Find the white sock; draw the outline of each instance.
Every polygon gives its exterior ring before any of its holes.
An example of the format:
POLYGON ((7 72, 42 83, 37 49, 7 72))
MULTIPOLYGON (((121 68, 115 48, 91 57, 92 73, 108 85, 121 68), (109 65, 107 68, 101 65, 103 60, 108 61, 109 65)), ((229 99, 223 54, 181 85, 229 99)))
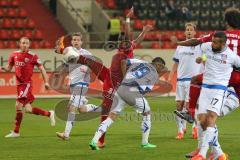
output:
POLYGON ((68 120, 67 120, 64 133, 66 137, 69 137, 70 134, 72 129, 75 118, 75 113, 73 112, 69 112, 68 115, 68 120))
POLYGON ((187 125, 187 121, 182 119, 183 132, 185 130, 186 130, 187 125))
POLYGON ((203 134, 203 130, 201 125, 199 121, 197 121, 198 137, 198 148, 200 149, 202 144, 203 134))
POLYGON ((193 128, 195 128, 197 126, 197 122, 195 120, 193 124, 192 127, 193 128))
POLYGON ((178 133, 183 133, 183 128, 182 119, 180 117, 176 116, 176 120, 178 129, 178 133))
POLYGON ((114 121, 110 118, 109 117, 101 123, 92 140, 97 143, 100 138, 103 134, 104 133, 106 132, 108 128, 114 121))
POLYGON ((209 144, 211 144, 213 142, 215 129, 214 127, 207 127, 206 131, 203 132, 203 136, 201 148, 199 154, 203 156, 205 159, 206 157, 206 155, 209 148, 209 144))
POLYGON ((86 106, 85 104, 86 110, 86 112, 90 112, 95 111, 100 107, 93 104, 87 104, 86 106))
POLYGON ((143 116, 142 118, 142 122, 141 126, 142 130, 142 144, 147 144, 148 142, 148 140, 151 128, 151 116, 150 114, 146 116, 143 116))
POLYGON ((223 152, 219 143, 218 138, 218 130, 216 125, 215 128, 215 133, 214 131, 215 134, 212 146, 211 147, 213 153, 215 158, 218 159, 216 158, 220 156, 224 153, 223 152))

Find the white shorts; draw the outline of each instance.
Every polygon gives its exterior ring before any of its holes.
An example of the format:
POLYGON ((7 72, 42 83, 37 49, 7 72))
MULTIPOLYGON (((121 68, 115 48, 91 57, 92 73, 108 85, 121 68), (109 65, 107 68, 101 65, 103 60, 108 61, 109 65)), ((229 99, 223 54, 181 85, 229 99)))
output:
POLYGON ((190 81, 177 81, 176 92, 176 101, 182 101, 189 102, 189 95, 190 85, 190 81))
POLYGON ((208 110, 209 111, 215 112, 219 117, 221 114, 221 110, 222 110, 225 103, 226 98, 225 96, 226 92, 225 90, 217 89, 212 89, 202 87, 199 99, 199 105, 198 114, 206 114, 208 110))
POLYGON ((222 107, 221 116, 225 116, 233 111, 238 108, 239 108, 239 101, 237 97, 237 96, 232 93, 228 92, 226 98, 225 104, 223 108, 222 107))
POLYGON ((83 105, 87 104, 88 102, 88 101, 85 96, 87 92, 88 88, 86 85, 76 85, 78 86, 71 87, 71 95, 69 103, 70 104, 75 107, 79 108, 83 105))
POLYGON ((142 113, 148 112, 150 111, 150 107, 148 101, 138 92, 131 92, 129 89, 129 87, 119 87, 117 92, 115 92, 111 109, 111 112, 119 114, 117 113, 119 113, 124 109, 126 104, 133 106, 137 113, 144 114, 142 113))

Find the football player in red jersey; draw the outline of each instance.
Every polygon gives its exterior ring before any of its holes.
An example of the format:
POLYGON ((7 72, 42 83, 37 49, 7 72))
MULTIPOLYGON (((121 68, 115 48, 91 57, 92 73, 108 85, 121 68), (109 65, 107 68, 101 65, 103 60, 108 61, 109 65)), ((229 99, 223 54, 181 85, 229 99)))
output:
MULTIPOLYGON (((227 8, 225 12, 226 29, 225 33, 227 37, 227 43, 229 48, 233 50, 236 54, 240 55, 240 12, 238 9, 234 8, 227 8)), ((192 116, 193 118, 195 114, 195 110, 198 98, 200 94, 201 87, 200 86, 202 82, 202 76, 200 73, 200 75, 193 77, 191 84, 189 96, 190 97, 189 102, 189 112, 190 116, 187 114, 182 114, 181 117, 189 121, 190 120, 191 122, 192 116)), ((232 73, 231 78, 228 85, 234 87, 236 93, 237 93, 239 99, 240 97, 240 69, 236 67, 232 73)), ((192 46, 211 41, 213 33, 210 34, 205 36, 201 38, 197 38, 191 39, 186 41, 178 42, 179 45, 188 46, 192 46)))
POLYGON ((34 66, 37 66, 41 73, 44 81, 45 83, 45 88, 49 90, 48 77, 44 68, 42 65, 40 60, 38 56, 34 53, 29 50, 30 44, 30 40, 26 37, 22 37, 19 42, 19 44, 20 50, 18 51, 13 52, 9 57, 8 61, 8 65, 5 67, 3 67, 0 69, 6 72, 10 72, 14 66, 15 68, 15 73, 17 81, 17 94, 16 109, 15 126, 13 131, 9 134, 5 136, 6 138, 15 137, 19 137, 20 135, 19 131, 21 123, 23 116, 23 110, 24 108, 24 112, 33 114, 38 115, 45 116, 50 118, 51 124, 52 126, 56 126, 55 125, 54 111, 49 111, 36 107, 32 107, 31 103, 33 102, 35 98, 34 97, 32 93, 32 79, 31 79, 33 74, 34 66))

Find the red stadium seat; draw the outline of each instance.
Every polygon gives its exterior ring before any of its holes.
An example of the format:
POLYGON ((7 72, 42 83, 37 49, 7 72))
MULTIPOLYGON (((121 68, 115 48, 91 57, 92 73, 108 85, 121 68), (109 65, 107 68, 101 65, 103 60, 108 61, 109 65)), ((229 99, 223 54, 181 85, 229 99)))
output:
POLYGON ((144 39, 145 40, 153 40, 154 39, 153 34, 152 32, 148 32, 150 33, 146 33, 144 39))
POLYGON ((161 47, 160 43, 158 42, 152 42, 151 47, 153 49, 160 49, 161 47))
POLYGON ((25 20, 23 19, 16 19, 15 22, 14 27, 17 28, 25 28, 25 20))
POLYGON ((14 7, 19 7, 19 0, 12 0, 11 2, 11 6, 14 7))
POLYGON ((8 32, 8 30, 0 30, 0 39, 9 39, 8 32))
POLYGON ((9 6, 9 1, 7 0, 0 0, 0 7, 5 7, 9 6))
POLYGON ((2 24, 2 28, 12 28, 13 27, 12 20, 10 19, 3 19, 2 24))
POLYGON ((23 32, 23 36, 27 37, 31 39, 33 38, 33 35, 32 30, 24 30, 23 32))
POLYGON ((41 47, 41 45, 39 41, 34 41, 32 42, 30 47, 34 49, 42 48, 41 47))
POLYGON ((6 17, 16 17, 17 12, 16 9, 12 8, 9 8, 6 12, 6 17))
POLYGON ((15 41, 8 41, 6 48, 15 49, 17 48, 17 42, 15 41))
POLYGON ((26 28, 33 29, 35 27, 35 23, 32 19, 28 19, 26 23, 26 28))
POLYGON ((117 8, 116 4, 114 0, 106 0, 106 3, 105 4, 107 8, 112 9, 116 9, 117 8))
POLYGON ((22 34, 20 30, 13 30, 11 36, 10 35, 11 39, 16 39, 17 40, 21 38, 22 34))
POLYGON ((4 17, 5 15, 5 10, 2 8, 0 8, 0 17, 4 17))
POLYGON ((169 41, 165 41, 162 46, 162 49, 171 49, 172 47, 169 41))
POLYGON ((42 39, 43 39, 43 35, 41 31, 40 30, 36 30, 34 33, 33 38, 35 39, 39 39, 37 40, 42 39))
POLYGON ((159 40, 163 37, 162 36, 161 32, 157 31, 153 34, 153 40, 159 40))
POLYGON ((134 24, 133 28, 139 30, 141 30, 143 27, 143 25, 141 20, 134 20, 134 24))
POLYGON ((144 23, 146 25, 152 25, 154 27, 156 23, 156 21, 155 20, 147 19, 149 20, 145 20, 144 23))
POLYGON ((26 10, 25 10, 21 8, 20 9, 18 15, 18 16, 22 18, 26 18, 27 17, 27 13, 26 10))
POLYGON ((176 34, 177 39, 180 40, 184 40, 185 38, 184 31, 177 31, 176 34))
POLYGON ((5 48, 5 44, 4 41, 0 41, 0 49, 4 49, 5 48))
POLYGON ((48 48, 48 49, 52 48, 52 45, 47 41, 43 41, 42 48, 48 48))

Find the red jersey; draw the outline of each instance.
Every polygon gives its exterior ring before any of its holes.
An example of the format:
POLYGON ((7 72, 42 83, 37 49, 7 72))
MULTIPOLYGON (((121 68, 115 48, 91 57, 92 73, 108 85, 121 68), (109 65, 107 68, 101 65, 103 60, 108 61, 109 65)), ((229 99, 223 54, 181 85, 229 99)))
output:
MULTIPOLYGON (((228 46, 232 51, 240 56, 240 30, 228 30, 224 31, 227 37, 227 42, 228 46)), ((212 39, 212 37, 214 33, 212 33, 210 34, 205 36, 201 38, 199 38, 200 41, 204 43, 205 42, 210 42, 212 39)))
POLYGON ((119 85, 120 85, 120 84, 124 77, 123 76, 121 66, 121 61, 124 60, 125 60, 129 58, 133 58, 134 56, 133 51, 135 47, 135 45, 132 41, 131 44, 130 48, 126 50, 120 49, 119 48, 118 53, 113 56, 110 69, 111 79, 113 83, 114 88, 115 87, 119 85))
POLYGON ((42 65, 40 60, 38 56, 35 54, 30 52, 26 53, 24 53, 20 51, 14 51, 9 57, 8 61, 9 65, 13 66, 15 67, 15 71, 17 82, 18 84, 31 83, 32 81, 31 77, 32 77, 33 72, 34 68, 35 65, 39 67, 42 65))

